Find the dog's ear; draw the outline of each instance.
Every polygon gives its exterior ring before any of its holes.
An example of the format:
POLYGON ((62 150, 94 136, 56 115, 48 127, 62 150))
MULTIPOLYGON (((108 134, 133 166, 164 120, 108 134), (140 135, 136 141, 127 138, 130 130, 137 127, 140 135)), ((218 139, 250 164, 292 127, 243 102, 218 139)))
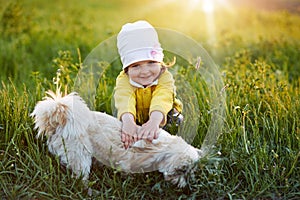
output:
POLYGON ((57 128, 61 128, 65 126, 67 122, 67 117, 68 107, 65 105, 59 102, 55 101, 51 99, 47 99, 42 101, 37 104, 34 110, 31 114, 32 117, 34 117, 35 123, 35 129, 38 129, 38 132, 37 137, 40 137, 42 135, 50 136, 55 133, 55 132, 57 128))

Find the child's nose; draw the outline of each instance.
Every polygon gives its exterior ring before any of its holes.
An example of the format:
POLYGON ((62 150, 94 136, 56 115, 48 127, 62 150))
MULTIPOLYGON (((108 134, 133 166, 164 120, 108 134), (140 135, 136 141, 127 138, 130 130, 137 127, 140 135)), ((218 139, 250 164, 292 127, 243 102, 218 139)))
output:
POLYGON ((142 64, 141 66, 140 64, 141 73, 147 73, 149 71, 149 67, 148 64, 142 64))

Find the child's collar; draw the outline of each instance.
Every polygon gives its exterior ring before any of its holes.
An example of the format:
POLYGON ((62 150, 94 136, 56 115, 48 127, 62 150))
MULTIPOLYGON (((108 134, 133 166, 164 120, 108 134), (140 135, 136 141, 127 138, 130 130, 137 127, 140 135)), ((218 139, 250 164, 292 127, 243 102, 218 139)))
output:
POLYGON ((151 83, 151 84, 146 87, 145 87, 142 85, 136 82, 131 79, 129 80, 131 85, 138 88, 145 88, 150 87, 154 85, 157 85, 158 83, 158 79, 157 79, 151 83))

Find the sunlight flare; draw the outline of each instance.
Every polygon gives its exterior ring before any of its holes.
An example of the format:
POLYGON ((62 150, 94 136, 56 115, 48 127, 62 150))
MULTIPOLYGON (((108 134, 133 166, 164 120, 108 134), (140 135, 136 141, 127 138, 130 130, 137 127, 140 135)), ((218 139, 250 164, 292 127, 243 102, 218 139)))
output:
POLYGON ((203 3, 202 8, 205 13, 213 13, 214 11, 214 1, 208 0, 204 0, 203 3))

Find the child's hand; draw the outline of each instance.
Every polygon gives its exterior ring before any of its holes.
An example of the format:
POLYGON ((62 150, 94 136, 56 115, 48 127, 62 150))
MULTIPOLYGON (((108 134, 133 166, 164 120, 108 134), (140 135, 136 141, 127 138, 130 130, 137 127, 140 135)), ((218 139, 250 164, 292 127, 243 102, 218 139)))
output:
POLYGON ((150 121, 146 122, 146 123, 142 125, 141 129, 139 131, 138 135, 138 139, 146 139, 150 141, 154 140, 152 139, 156 139, 158 138, 159 126, 158 124, 150 121))
POLYGON ((132 114, 128 113, 126 113, 122 115, 122 123, 121 140, 124 144, 125 149, 126 149, 132 145, 132 144, 138 140, 137 133, 137 126, 135 122, 134 123, 134 118, 132 114))
POLYGON ((146 139, 150 141, 151 141, 158 138, 159 128, 160 130, 159 126, 163 119, 163 115, 161 112, 157 111, 153 111, 150 116, 150 117, 149 121, 142 125, 141 129, 139 131, 137 140, 138 139, 146 139))

